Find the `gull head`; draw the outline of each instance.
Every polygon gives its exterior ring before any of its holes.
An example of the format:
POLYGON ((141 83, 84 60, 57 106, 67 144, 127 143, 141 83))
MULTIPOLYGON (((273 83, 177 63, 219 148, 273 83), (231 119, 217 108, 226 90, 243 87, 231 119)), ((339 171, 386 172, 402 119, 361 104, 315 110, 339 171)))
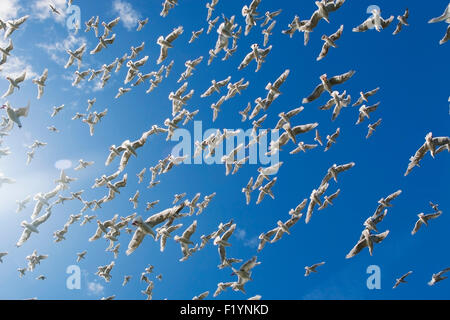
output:
POLYGON ((374 7, 371 11, 371 12, 374 16, 378 16, 380 14, 380 10, 378 8, 374 7))
POLYGON ((143 222, 142 217, 138 216, 139 217, 134 218, 131 224, 134 226, 140 226, 143 222))
POLYGON ((246 17, 244 16, 248 15, 249 11, 249 9, 247 5, 245 5, 242 9, 242 16, 246 17))
POLYGON ((164 121, 164 125, 167 126, 171 125, 170 124, 170 119, 168 118, 164 121))

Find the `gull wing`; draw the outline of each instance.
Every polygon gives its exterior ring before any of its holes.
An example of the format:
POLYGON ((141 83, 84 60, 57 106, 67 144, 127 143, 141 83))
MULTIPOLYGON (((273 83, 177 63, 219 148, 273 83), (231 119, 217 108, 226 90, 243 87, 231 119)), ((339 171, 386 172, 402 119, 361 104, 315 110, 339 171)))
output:
POLYGON ((379 102, 375 104, 366 108, 367 113, 370 113, 376 110, 378 107, 380 103, 381 102, 379 102))
POLYGON ((44 92, 44 87, 40 85, 38 85, 38 94, 37 99, 40 99, 42 96, 44 92))
POLYGON ((321 263, 317 263, 311 266, 310 268, 313 269, 325 264, 325 262, 319 262, 321 263))
POLYGON ((388 230, 384 232, 379 234, 373 235, 370 236, 372 240, 376 243, 379 243, 383 241, 388 235, 389 234, 389 230, 388 230))
POLYGON ((75 56, 79 56, 83 54, 86 48, 86 44, 83 44, 83 45, 78 48, 78 49, 73 52, 73 53, 75 56))
POLYGON ((331 86, 341 84, 345 82, 351 78, 354 75, 355 71, 353 70, 351 70, 343 74, 335 76, 330 79, 329 80, 331 86))
POLYGON ((266 31, 269 33, 273 30, 276 24, 276 23, 275 19, 267 28, 266 31))
POLYGON ((165 40, 170 43, 177 39, 184 31, 183 27, 181 26, 172 31, 168 36, 166 36, 165 40))
POLYGON ((51 215, 51 212, 47 212, 47 213, 38 218, 34 220, 33 220, 31 224, 35 227, 37 227, 48 220, 51 215))
POLYGON ((27 230, 29 229, 24 229, 22 233, 20 238, 16 244, 17 247, 19 247, 23 245, 29 238, 31 234, 31 231, 27 230))
POLYGON ((350 169, 351 168, 355 166, 355 164, 356 163, 352 162, 351 163, 340 165, 336 167, 337 174, 338 173, 340 173, 350 169))
POLYGON ((135 251, 139 246, 142 242, 145 236, 145 234, 140 227, 135 232, 131 240, 128 245, 128 249, 126 251, 126 255, 129 255, 135 251))
POLYGON ((390 16, 389 18, 385 20, 386 19, 381 18, 381 25, 383 29, 384 29, 389 26, 392 21, 393 21, 394 17, 395 16, 390 16))
POLYGON ((29 101, 26 107, 16 109, 15 112, 18 117, 27 117, 28 115, 29 110, 30 106, 30 102, 29 101))
POLYGON ((196 220, 183 232, 182 237, 188 239, 189 239, 196 230, 197 224, 197 220, 196 220))
POLYGON ((221 87, 225 87, 230 82, 231 78, 231 76, 230 76, 225 79, 221 81, 216 82, 217 86, 221 88, 221 87))
POLYGON ((237 155, 240 150, 244 147, 244 144, 242 143, 235 148, 229 153, 228 157, 234 159, 237 155))
POLYGON ((188 85, 188 82, 186 82, 175 92, 175 96, 178 96, 179 97, 184 94, 187 89, 188 85))
POLYGON ((115 19, 111 21, 107 24, 108 28, 111 28, 117 25, 120 20, 120 17, 119 17, 115 18, 115 19))
POLYGON ((373 20, 375 20, 371 17, 370 17, 367 19, 362 23, 356 27, 355 27, 351 30, 354 32, 364 32, 368 30, 369 30, 370 27, 373 26, 373 20))
POLYGON ((438 217, 442 214, 442 211, 440 211, 430 214, 428 214, 424 216, 425 220, 428 220, 426 221, 437 218, 438 217))
POLYGON ((302 216, 302 214, 297 215, 292 217, 287 221, 286 221, 285 225, 289 228, 290 228, 298 222, 302 216))
POLYGON ((306 133, 316 128, 319 124, 320 123, 309 123, 311 124, 300 125, 293 127, 292 130, 295 136, 296 135, 306 133))
POLYGON ((437 276, 439 277, 443 275, 445 273, 450 271, 450 267, 448 268, 446 268, 438 273, 437 276))
POLYGON ((402 276, 401 276, 399 280, 403 280, 411 274, 412 274, 412 271, 410 271, 408 272, 402 276))
POLYGON ((340 189, 338 189, 338 190, 327 198, 331 201, 337 198, 340 193, 340 189))
POLYGON ((248 54, 247 54, 241 63, 238 68, 240 70, 248 66, 251 61, 255 58, 253 51, 248 54))
POLYGON ((352 258, 353 257, 359 253, 360 251, 366 247, 367 247, 367 243, 366 239, 362 238, 364 239, 359 240, 358 242, 351 250, 346 256, 346 259, 352 258))
POLYGON ((385 201, 388 202, 389 202, 398 197, 402 192, 402 190, 399 190, 391 194, 387 197, 386 197, 385 201))
POLYGON ((256 266, 257 257, 255 256, 254 256, 243 264, 240 268, 240 270, 246 272, 250 272, 253 267, 256 266))
POLYGON ((29 15, 26 15, 18 19, 12 21, 8 21, 8 23, 13 24, 17 27, 24 23, 29 17, 29 15))
POLYGON ((333 34, 330 37, 330 39, 334 41, 338 40, 341 36, 344 28, 344 25, 341 25, 339 29, 333 34))
MULTIPOLYGON (((329 50, 330 46, 325 42, 323 45, 320 53, 316 60, 319 61, 323 59, 327 54, 329 50)), ((332 101, 334 100, 329 100, 332 101)))
POLYGON ((92 50, 90 52, 91 56, 93 54, 95 54, 99 52, 103 49, 103 46, 101 42, 99 42, 96 47, 92 50))
POLYGON ((119 171, 123 171, 125 168, 128 162, 130 157, 131 157, 131 153, 127 151, 122 154, 122 155, 119 166, 119 171))
POLYGON ((446 145, 450 144, 450 137, 437 137, 432 139, 433 144, 436 145, 440 146, 442 145, 446 145))
POLYGON ((149 57, 150 56, 145 56, 145 57, 139 60, 134 63, 137 67, 140 67, 144 65, 147 61, 149 57))
POLYGON ((215 90, 214 86, 212 86, 208 88, 201 96, 202 98, 207 97, 211 95, 215 92, 215 90))
POLYGON ((249 6, 249 11, 255 12, 257 8, 261 2, 261 0, 253 0, 249 6))
POLYGON ((221 240, 227 241, 231 236, 232 235, 236 228, 236 224, 234 224, 222 235, 221 240))
POLYGON ((8 45, 5 49, 4 47, 4 51, 9 52, 14 49, 14 48, 11 38, 8 45))
POLYGON ((281 86, 286 80, 290 72, 290 70, 288 69, 274 82, 273 87, 276 87, 274 88, 279 89, 281 86))
POLYGON ((128 175, 129 174, 125 173, 122 180, 115 183, 114 186, 117 188, 121 188, 125 187, 127 183, 127 179, 128 175))
POLYGON ((68 60, 65 66, 63 67, 66 69, 72 65, 74 61, 74 57, 71 55, 70 55, 68 60))
POLYGON ((433 18, 428 21, 428 23, 435 23, 443 21, 446 17, 447 19, 450 14, 450 3, 446 8, 444 12, 441 16, 433 18))
POLYGON ((106 39, 104 39, 105 43, 109 44, 113 44, 114 40, 115 42, 116 34, 113 34, 110 38, 106 39))
POLYGON ((303 99, 302 102, 303 103, 308 103, 313 101, 320 97, 320 95, 324 92, 324 88, 323 84, 319 84, 314 90, 308 97, 303 99))
POLYGON ((302 28, 303 29, 311 31, 318 25, 318 23, 322 18, 321 14, 320 14, 319 10, 315 10, 313 14, 310 19, 302 28))

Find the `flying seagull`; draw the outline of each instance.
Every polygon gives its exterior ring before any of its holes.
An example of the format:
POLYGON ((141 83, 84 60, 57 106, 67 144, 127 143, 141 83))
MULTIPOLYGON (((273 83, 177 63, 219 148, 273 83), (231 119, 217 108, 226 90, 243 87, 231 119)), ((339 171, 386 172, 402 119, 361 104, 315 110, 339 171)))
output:
POLYGON ((319 262, 321 263, 317 263, 311 266, 305 266, 305 274, 304 276, 306 277, 310 275, 310 274, 314 272, 315 273, 317 273, 317 267, 321 266, 325 264, 325 262, 319 262))
POLYGON ((405 278, 409 276, 412 272, 413 271, 410 271, 408 272, 402 276, 400 278, 396 279, 396 283, 394 284, 393 289, 397 288, 399 284, 404 283, 406 283, 405 278))
POLYGON ((356 72, 352 70, 348 72, 331 78, 328 78, 326 74, 323 74, 320 78, 321 82, 308 97, 303 99, 302 103, 309 103, 315 100, 320 97, 323 92, 326 91, 330 93, 332 92, 332 87, 336 85, 341 84, 345 82, 351 78, 354 74, 356 72))
POLYGON ((12 94, 13 93, 15 88, 18 88, 16 89, 20 90, 20 88, 19 84, 25 80, 26 75, 26 71, 25 70, 22 74, 15 78, 10 77, 12 76, 7 76, 6 78, 9 82, 9 86, 7 91, 3 94, 2 98, 4 98, 12 94))
POLYGON ((178 38, 184 31, 183 27, 181 26, 172 31, 168 36, 164 37, 165 36, 160 36, 157 41, 157 44, 161 47, 160 50, 160 55, 157 61, 157 65, 161 63, 167 58, 168 54, 168 50, 169 48, 173 48, 172 42, 178 38))
POLYGON ((22 128, 22 124, 20 120, 21 117, 27 117, 29 112, 30 105, 29 101, 26 107, 25 107, 14 109, 10 106, 9 102, 6 102, 0 109, 5 109, 9 119, 9 121, 12 125, 15 123, 17 124, 19 128, 22 128))
POLYGON ((446 279, 449 277, 445 276, 442 276, 446 273, 450 271, 450 268, 445 268, 445 269, 437 273, 432 275, 432 279, 428 282, 428 285, 431 286, 435 285, 436 283, 446 279))
POLYGON ((422 224, 426 224, 424 225, 428 226, 428 222, 429 220, 438 218, 442 213, 442 211, 439 211, 429 214, 420 213, 417 215, 419 218, 416 223, 411 233, 412 235, 416 234, 422 225, 422 224))
POLYGON ((408 26, 409 26, 407 20, 409 16, 409 9, 407 8, 404 13, 405 14, 397 16, 398 23, 395 30, 394 29, 393 35, 397 35, 402 29, 403 25, 408 26))

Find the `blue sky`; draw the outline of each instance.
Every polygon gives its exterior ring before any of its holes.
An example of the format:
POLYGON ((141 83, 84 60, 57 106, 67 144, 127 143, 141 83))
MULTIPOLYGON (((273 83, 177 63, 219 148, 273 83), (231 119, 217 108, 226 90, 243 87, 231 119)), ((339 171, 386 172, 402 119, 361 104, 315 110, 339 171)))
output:
MULTIPOLYGON (((176 142, 166 142, 164 135, 152 136, 125 169, 129 176, 127 187, 114 200, 95 212, 100 220, 107 220, 117 213, 124 217, 135 212, 145 217, 171 206, 174 194, 187 192, 190 200, 198 191, 204 196, 215 191, 217 195, 202 215, 183 219, 181 232, 196 218, 199 224, 193 240, 215 230, 218 224, 233 219, 238 224, 227 255, 247 260, 256 254, 262 263, 254 269, 251 282, 246 285, 247 295, 229 290, 217 298, 224 299, 246 299, 259 293, 265 299, 448 299, 450 282, 445 281, 433 287, 427 286, 432 274, 450 266, 450 257, 447 253, 450 199, 449 194, 449 154, 445 151, 433 159, 428 155, 408 177, 403 176, 409 158, 419 148, 428 132, 438 136, 449 136, 449 44, 438 45, 447 27, 446 23, 428 24, 428 20, 442 13, 449 1, 347 1, 342 8, 330 15, 330 24, 320 20, 307 47, 303 46, 303 35, 297 32, 292 39, 282 33, 296 14, 306 20, 316 8, 313 1, 283 1, 263 0, 259 9, 261 13, 283 9, 270 40, 273 48, 259 72, 254 74, 254 63, 242 71, 236 69, 254 42, 262 46, 263 38, 259 25, 238 41, 238 50, 227 62, 217 58, 207 67, 208 52, 215 44, 217 33, 203 34, 192 44, 188 44, 192 31, 207 27, 205 1, 181 0, 165 19, 159 16, 161 0, 120 2, 75 0, 74 4, 80 6, 83 25, 91 16, 100 15, 100 21, 110 21, 121 14, 122 22, 113 29, 117 40, 108 48, 93 56, 88 53, 97 43, 93 33, 85 33, 83 27, 75 37, 67 30, 64 18, 56 18, 47 11, 48 1, 27 1, 7 0, 0 3, 0 17, 5 20, 30 14, 30 19, 12 35, 14 47, 10 60, 1 70, 0 92, 5 92, 9 83, 3 77, 28 69, 28 76, 20 90, 6 99, 14 106, 22 106, 31 100, 31 109, 20 130, 16 127, 1 145, 11 147, 12 154, 0 159, 0 172, 18 181, 0 188, 0 251, 10 252, 0 267, 0 299, 96 299, 115 294, 118 299, 144 299, 140 292, 147 286, 137 279, 148 264, 155 265, 155 275, 162 273, 163 281, 155 280, 154 299, 189 299, 209 289, 211 298, 218 282, 234 281, 230 269, 218 270, 219 258, 216 247, 211 244, 180 264, 180 246, 170 239, 164 253, 160 253, 158 244, 148 239, 129 257, 124 252, 131 236, 124 233, 120 236, 121 250, 109 284, 95 274, 97 266, 109 264, 114 258, 112 253, 103 251, 108 246, 104 238, 92 243, 87 240, 96 230, 95 222, 84 227, 72 224, 64 242, 54 243, 51 235, 82 208, 77 200, 55 208, 50 220, 19 249, 14 246, 22 231, 19 223, 30 218, 33 202, 22 213, 15 214, 15 201, 37 193, 50 191, 60 171, 53 166, 59 159, 95 161, 95 165, 81 171, 67 170, 67 174, 78 178, 69 191, 85 190, 83 197, 89 200, 102 198, 105 189, 90 189, 95 177, 115 172, 117 161, 108 167, 104 166, 110 145, 136 139, 154 124, 162 125, 172 112, 168 94, 180 86, 176 81, 184 70, 184 61, 202 56, 204 60, 188 81, 195 93, 187 107, 190 111, 201 109, 195 120, 202 121, 203 131, 210 128, 249 129, 252 123, 242 123, 238 112, 258 97, 267 95, 264 87, 288 68, 291 72, 282 89, 283 94, 269 108, 265 128, 274 127, 278 120, 277 113, 297 108, 318 83, 320 74, 336 75, 356 69, 354 77, 336 89, 347 90, 355 102, 360 92, 381 88, 369 103, 382 102, 369 121, 384 120, 372 137, 366 141, 368 120, 355 127, 357 108, 345 108, 335 122, 331 122, 331 112, 317 109, 328 100, 324 97, 304 106, 305 110, 293 120, 294 125, 316 122, 323 138, 341 128, 337 144, 325 153, 321 147, 304 154, 290 155, 293 145, 287 145, 279 155, 283 163, 273 190, 276 197, 255 205, 256 192, 252 193, 252 203, 247 207, 241 190, 252 176, 256 179, 258 164, 246 165, 234 176, 225 176, 224 165, 181 165, 161 177, 161 183, 153 189, 146 189, 149 179, 148 172, 144 184, 137 184, 136 173, 155 164, 170 153, 176 142), (185 33, 176 40, 165 63, 175 60, 171 76, 150 94, 144 94, 150 84, 140 85, 119 99, 113 99, 126 74, 126 67, 114 74, 103 90, 97 90, 94 80, 75 89, 71 84, 75 67, 63 69, 67 56, 65 48, 75 49, 85 42, 88 47, 81 70, 101 67, 146 41, 142 56, 149 55, 149 60, 142 70, 146 73, 160 68, 155 64, 160 52, 156 40, 182 24, 185 33), (339 177, 338 184, 331 182, 329 191, 342 190, 334 205, 315 214, 307 226, 302 218, 278 243, 267 245, 258 255, 255 247, 257 235, 275 227, 278 220, 287 220, 289 210, 308 197, 333 163, 341 164, 354 161, 356 166, 339 177), (348 261, 345 256, 358 239, 365 219, 375 211, 378 200, 399 189, 404 190, 380 226, 380 231, 391 230, 388 238, 375 248, 373 257, 365 250, 348 261), (210 105, 220 98, 217 94, 205 99, 199 97, 213 79, 221 80, 230 75, 234 83, 243 77, 251 82, 248 89, 224 104, 217 120, 213 123, 210 105), (382 32, 355 33, 350 30, 369 17, 365 10, 371 5, 379 5, 383 17, 402 15, 407 5, 410 10, 409 26, 393 37, 394 24, 382 32), (93 110, 109 110, 91 138, 87 125, 70 119, 77 112, 85 112, 87 99, 97 98, 93 110), (83 273, 82 289, 68 291, 66 267, 76 264, 76 252, 88 251, 86 259, 78 264, 83 273), (443 215, 412 237, 410 233, 420 212, 430 213, 429 200, 439 204, 443 215), (316 62, 322 44, 321 35, 334 33, 343 23, 344 33, 324 60, 316 62), (35 249, 50 257, 20 280, 16 268, 26 266, 25 258, 35 249), (369 290, 366 285, 369 265, 378 265, 381 270, 381 290, 369 290), (46 68, 50 70, 43 98, 36 101, 37 89, 31 80, 46 68), (36 138, 49 144, 38 151, 30 165, 25 165, 27 148, 36 138), (304 266, 326 261, 317 274, 304 278, 304 266), (392 291, 395 279, 410 270, 414 271, 407 283, 392 291), (138 188, 142 193, 137 211, 128 200, 138 188), (150 20, 141 32, 136 32, 135 20, 146 18, 150 20), (152 212, 143 211, 145 202, 157 200, 161 201, 152 212), (65 104, 65 109, 54 118, 50 118, 52 107, 65 104), (125 274, 134 276, 127 287, 121 286, 125 274), (54 134, 46 130, 51 124, 62 131, 54 134), (34 279, 41 273, 49 277, 43 283, 34 279)), ((236 23, 245 26, 240 7, 250 1, 221 1, 213 14, 236 15, 236 23)), ((300 138, 307 143, 313 143, 314 133, 310 132, 300 138)), ((185 128, 194 131, 191 121, 185 128)), ((55 1, 61 8, 64 1, 55 1)))

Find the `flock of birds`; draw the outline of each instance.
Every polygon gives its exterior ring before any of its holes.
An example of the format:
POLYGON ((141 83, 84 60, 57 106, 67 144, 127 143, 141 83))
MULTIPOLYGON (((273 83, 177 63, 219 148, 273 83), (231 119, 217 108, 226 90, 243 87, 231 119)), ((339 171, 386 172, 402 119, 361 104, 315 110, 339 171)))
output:
MULTIPOLYGON (((237 227, 233 220, 218 225, 217 229, 206 235, 200 235, 200 244, 194 240, 198 219, 187 226, 178 222, 189 216, 201 214, 215 197, 216 192, 202 197, 199 192, 189 199, 187 193, 175 194, 172 206, 145 219, 135 213, 124 217, 117 215, 110 219, 102 221, 95 215, 83 214, 88 210, 97 211, 105 203, 113 200, 127 185, 128 173, 123 173, 130 159, 138 156, 138 149, 143 147, 152 135, 166 134, 166 141, 171 138, 176 129, 192 121, 200 110, 188 111, 187 106, 194 93, 194 89, 188 90, 188 80, 203 60, 201 56, 185 62, 186 69, 177 82, 185 82, 177 89, 170 93, 168 98, 172 104, 171 118, 167 118, 162 125, 154 125, 136 140, 125 140, 119 146, 111 145, 104 165, 108 166, 120 157, 118 168, 113 174, 97 177, 92 188, 103 188, 106 193, 102 198, 86 201, 84 190, 62 194, 76 178, 70 177, 62 170, 52 190, 27 197, 17 202, 17 214, 25 209, 31 201, 35 201, 30 220, 21 222, 23 231, 15 246, 20 247, 51 217, 53 209, 67 201, 80 201, 81 211, 77 214, 72 214, 62 228, 53 233, 55 243, 63 241, 74 223, 84 226, 96 221, 97 229, 88 241, 94 241, 103 238, 109 241, 108 250, 118 259, 120 245, 118 238, 122 232, 132 235, 126 250, 127 255, 134 253, 145 239, 150 238, 159 243, 161 253, 165 250, 167 241, 171 238, 180 245, 182 263, 211 242, 218 250, 220 262, 218 269, 231 268, 235 281, 218 283, 214 298, 229 288, 246 293, 245 284, 252 280, 252 269, 261 263, 255 256, 246 261, 228 256, 227 249, 232 245, 230 240, 237 227)), ((116 72, 117 74, 124 64, 128 69, 123 83, 131 87, 120 87, 115 98, 120 98, 136 87, 147 82, 151 85, 146 93, 152 92, 164 79, 169 77, 174 61, 161 66, 159 70, 146 73, 142 71, 150 56, 138 57, 146 46, 143 42, 109 64, 103 64, 100 70, 90 69, 80 71, 87 48, 86 43, 74 50, 67 48, 68 59, 65 70, 77 64, 72 85, 76 88, 83 81, 91 81, 100 76, 102 89, 116 72)), ((254 0, 241 9, 246 24, 242 26, 235 22, 235 15, 229 18, 224 15, 217 29, 218 38, 214 48, 209 51, 208 66, 224 51, 223 60, 227 60, 236 52, 242 32, 247 35, 258 25, 257 21, 262 20, 263 47, 254 43, 237 69, 242 70, 254 63, 257 73, 271 53, 270 38, 281 10, 260 15, 257 11, 262 0, 254 0)), ((305 224, 310 221, 316 208, 320 211, 332 205, 339 196, 341 189, 329 190, 331 185, 338 182, 338 176, 354 167, 355 162, 333 165, 328 170, 317 188, 313 189, 309 197, 289 211, 289 218, 285 222, 278 220, 274 228, 259 235, 258 253, 268 244, 273 244, 292 231, 292 227, 302 218, 305 209, 305 224)), ((330 99, 319 110, 332 110, 331 121, 336 120, 343 108, 358 107, 356 126, 363 122, 379 109, 380 102, 368 106, 369 98, 375 95, 380 88, 360 92, 357 102, 351 104, 352 98, 345 90, 337 91, 335 87, 347 83, 355 73, 354 69, 331 77, 323 73, 311 94, 303 99, 303 104, 309 104, 324 95, 330 99)), ((292 155, 322 146, 325 152, 338 142, 340 128, 326 135, 326 141, 321 138, 317 122, 298 125, 291 124, 294 117, 305 109, 301 107, 279 113, 279 120, 274 130, 282 130, 279 139, 270 142, 268 155, 274 155, 291 142, 293 143, 292 155), (314 143, 300 142, 300 135, 315 131, 314 143)), ((252 119, 252 138, 247 145, 241 144, 220 159, 226 168, 226 174, 236 174, 249 158, 238 159, 238 154, 259 142, 271 129, 261 130, 269 107, 282 93, 281 89, 291 70, 287 70, 265 87, 266 97, 259 97, 239 113, 243 123, 252 119), (265 115, 255 119, 261 112, 265 115)), ((379 200, 375 213, 363 222, 364 227, 357 242, 345 258, 352 258, 367 247, 371 256, 376 244, 380 244, 389 235, 389 230, 379 233, 377 226, 387 214, 393 200, 401 194, 399 190, 379 200)), ((342 7, 346 0, 316 0, 317 9, 307 21, 296 16, 283 33, 292 37, 297 31, 304 33, 304 45, 308 44, 310 35, 321 20, 330 23, 331 14, 342 7)), ((243 78, 234 82, 230 76, 221 80, 212 80, 200 98, 223 94, 211 107, 214 121, 218 118, 222 105, 248 88, 251 83, 243 78)), ((242 191, 248 206, 253 192, 258 189, 256 204, 260 204, 266 197, 275 198, 272 188, 277 181, 276 174, 284 162, 280 162, 271 166, 258 168, 256 178, 252 177, 242 191)), ((99 43, 89 53, 94 55, 112 46, 116 38, 114 30, 121 18, 101 23, 98 15, 85 22, 85 32, 93 31, 99 43), (103 35, 99 36, 99 25, 103 26, 103 35)), ((409 174, 429 152, 433 158, 442 151, 450 151, 450 137, 433 137, 431 132, 426 135, 424 143, 411 158, 405 176, 409 174)), ((182 164, 188 155, 180 157, 169 155, 148 169, 144 168, 136 175, 139 185, 148 171, 151 176, 148 189, 160 184, 159 176, 182 164)), ((16 109, 7 102, 1 107, 7 111, 0 124, 0 146, 16 125, 21 128, 23 119, 29 115, 30 105, 16 109)), ((212 156, 223 141, 238 134, 238 130, 218 130, 202 141, 195 141, 194 158, 206 152, 206 157, 212 156)), ((0 29, 4 29, 4 38, 9 40, 8 46, 0 49, 2 56, 0 65, 5 63, 14 50, 11 36, 29 19, 28 15, 14 20, 0 21, 0 29)), ((80 120, 89 126, 90 136, 94 135, 94 129, 108 113, 107 107, 102 112, 91 111, 97 99, 93 98, 87 101, 86 113, 76 113, 71 120, 80 120)), ((185 31, 180 25, 170 33, 156 39, 161 51, 156 63, 161 64, 166 61, 177 40, 185 31)), ((363 32, 373 28, 380 32, 394 21, 393 15, 384 20, 378 10, 374 10, 369 18, 353 29, 353 32, 363 32)), ((324 59, 343 34, 345 25, 341 25, 334 34, 322 36, 323 44, 317 60, 324 59)), ((420 213, 412 232, 413 236, 424 225, 443 214, 437 204, 429 203, 434 211, 429 214, 420 213)), ((141 292, 151 300, 155 284, 150 276, 155 266, 149 265, 139 277, 148 286, 141 292)), ((35 249, 26 259, 29 266, 17 269, 21 278, 49 255, 39 255, 35 249)), ((207 34, 211 33, 221 17, 212 18, 219 0, 213 0, 207 4, 207 34)), ((26 77, 25 71, 17 77, 6 77, 10 85, 1 98, 14 94, 26 77)), ((44 69, 42 75, 32 80, 38 89, 37 100, 45 94, 48 69, 44 69)), ((114 260, 104 266, 99 266, 96 275, 109 283, 115 264, 114 260)), ((31 163, 36 151, 48 144, 36 140, 27 151, 27 164, 31 163)), ((394 36, 408 25, 409 9, 399 16, 394 36)), ((164 0, 161 16, 166 17, 178 4, 178 0, 164 0)), ((428 22, 432 23, 444 21, 450 25, 450 3, 442 15, 428 22)), ((447 278, 442 275, 450 269, 433 274, 429 286, 447 278)), ((382 120, 369 123, 366 139, 372 136, 382 120)), ((305 277, 315 272, 325 261, 305 267, 305 277)), ((140 190, 129 199, 134 209, 139 208, 140 190)), ((92 166, 94 162, 80 159, 76 171, 92 166)), ((204 32, 203 28, 193 31, 189 43, 196 41, 204 32)), ((0 186, 16 182, 0 173, 0 186)), ((147 18, 136 22, 138 33, 149 22, 147 18)), ((51 118, 55 117, 64 109, 63 105, 53 107, 51 118)), ((77 263, 87 258, 88 250, 76 254, 77 263)), ((396 280, 394 288, 405 282, 411 271, 396 280)), ((145 203, 145 211, 152 210, 160 201, 145 203)), ((0 157, 7 156, 12 152, 7 148, 1 148, 0 157)), ((207 290, 192 299, 199 300, 210 295, 207 290)), ((124 275, 123 287, 130 282, 132 275, 124 275)), ((450 26, 440 44, 450 39, 450 26)), ((50 10, 57 15, 62 13, 51 3, 50 10)), ((55 126, 49 126, 48 131, 60 132, 55 126)), ((1 252, 0 263, 8 253, 1 252)), ((46 280, 45 274, 35 279, 46 280)), ((256 300, 262 297, 258 295, 249 299, 256 300)), ((161 282, 162 273, 155 277, 161 282)), ((114 299, 114 295, 103 299, 114 299)))

